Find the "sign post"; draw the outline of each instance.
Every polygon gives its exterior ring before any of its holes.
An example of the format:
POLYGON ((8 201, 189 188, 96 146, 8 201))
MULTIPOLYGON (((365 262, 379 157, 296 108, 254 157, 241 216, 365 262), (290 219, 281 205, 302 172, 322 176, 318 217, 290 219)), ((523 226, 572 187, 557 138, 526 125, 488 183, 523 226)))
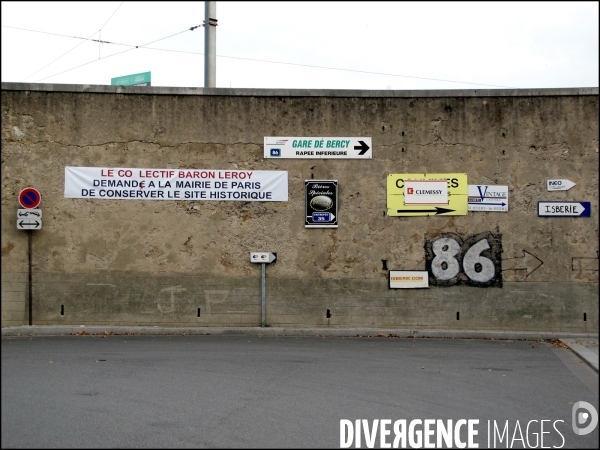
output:
POLYGON ((262 267, 261 274, 261 326, 266 328, 266 265, 276 261, 277 257, 277 253, 265 252, 251 252, 250 257, 250 263, 261 263, 262 267))
POLYGON ((17 218, 17 229, 21 229, 28 230, 28 293, 29 325, 32 326, 32 237, 32 230, 38 230, 42 228, 42 210, 36 209, 41 201, 41 194, 34 188, 29 187, 24 189, 19 193, 18 200, 23 209, 18 209, 17 218))

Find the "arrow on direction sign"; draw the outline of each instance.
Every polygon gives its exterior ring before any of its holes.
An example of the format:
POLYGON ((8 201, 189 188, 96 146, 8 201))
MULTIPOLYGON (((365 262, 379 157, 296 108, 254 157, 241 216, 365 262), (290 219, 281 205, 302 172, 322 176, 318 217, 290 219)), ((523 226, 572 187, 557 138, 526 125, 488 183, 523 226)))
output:
POLYGON ((361 150, 358 155, 362 155, 368 151, 370 147, 363 141, 359 141, 361 140, 357 141, 362 145, 356 146, 354 146, 354 149, 357 150, 361 150))
POLYGON ((525 276, 527 277, 537 270, 544 263, 539 258, 524 249, 522 257, 509 258, 501 260, 502 264, 502 271, 515 270, 526 270, 527 275, 525 276), (533 267, 532 271, 530 269, 533 267))
POLYGON ((476 202, 470 202, 467 204, 472 205, 485 205, 502 206, 506 206, 506 203, 502 202, 503 203, 494 203, 476 202))
POLYGON ((34 226, 36 229, 39 225, 39 223, 38 221, 30 222, 26 222, 22 220, 19 224, 22 227, 27 226, 29 227, 34 226))
POLYGON ((442 214, 450 212, 454 212, 455 210, 444 208, 439 207, 435 207, 435 209, 429 210, 397 210, 398 213, 435 213, 435 215, 442 214))

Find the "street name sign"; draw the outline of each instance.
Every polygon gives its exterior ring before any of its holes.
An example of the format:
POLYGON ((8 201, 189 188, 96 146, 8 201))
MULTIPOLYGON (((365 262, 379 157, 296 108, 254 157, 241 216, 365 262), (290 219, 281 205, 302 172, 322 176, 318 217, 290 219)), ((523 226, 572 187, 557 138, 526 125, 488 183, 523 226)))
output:
POLYGON ((297 159, 372 159, 372 141, 371 137, 264 137, 264 158, 297 159))
POLYGON ((567 179, 557 179, 555 180, 547 180, 547 190, 550 191, 563 191, 568 190, 577 184, 567 179))
POLYGON ((478 185, 468 185, 468 211, 481 211, 504 212, 508 212, 508 186, 478 185))
POLYGON ((250 262, 253 263, 271 263, 275 261, 277 257, 276 253, 268 252, 251 252, 250 257, 250 262))
POLYGON ((389 174, 387 178, 387 216, 417 216, 440 215, 468 215, 468 186, 466 173, 424 174, 389 174), (439 187, 445 183, 445 187, 439 187))
POLYGON ((124 76, 119 77, 111 78, 111 85, 124 86, 151 86, 151 72, 146 72, 124 76))
POLYGON ((590 202, 577 202, 569 201, 565 202, 555 201, 538 201, 538 217, 591 217, 591 206, 590 202))

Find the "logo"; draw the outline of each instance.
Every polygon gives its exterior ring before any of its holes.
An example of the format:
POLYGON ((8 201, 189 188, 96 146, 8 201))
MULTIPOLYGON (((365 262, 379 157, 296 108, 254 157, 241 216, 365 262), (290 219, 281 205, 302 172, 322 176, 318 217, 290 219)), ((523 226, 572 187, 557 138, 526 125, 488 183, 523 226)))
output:
POLYGON ((273 157, 280 157, 281 155, 281 149, 277 148, 274 148, 270 149, 270 156, 273 157))
POLYGON ((411 195, 414 194, 414 188, 410 187, 407 188, 407 193, 411 195))
POLYGON ((584 401, 578 401, 573 405, 572 412, 572 426, 574 433, 581 436, 589 434, 596 428, 598 421, 598 414, 593 405, 584 401), (587 423, 588 423, 584 428, 579 428, 587 423), (587 412, 580 411, 584 409, 587 412))

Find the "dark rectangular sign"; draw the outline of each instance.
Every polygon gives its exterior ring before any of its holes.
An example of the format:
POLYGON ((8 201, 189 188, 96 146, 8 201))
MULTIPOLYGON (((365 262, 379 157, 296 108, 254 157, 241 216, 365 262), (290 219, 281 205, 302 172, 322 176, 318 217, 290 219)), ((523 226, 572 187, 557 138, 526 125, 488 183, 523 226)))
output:
POLYGON ((305 180, 305 228, 338 228, 338 180, 305 180))
POLYGON ((590 202, 560 201, 538 201, 538 217, 591 217, 591 206, 590 202))

